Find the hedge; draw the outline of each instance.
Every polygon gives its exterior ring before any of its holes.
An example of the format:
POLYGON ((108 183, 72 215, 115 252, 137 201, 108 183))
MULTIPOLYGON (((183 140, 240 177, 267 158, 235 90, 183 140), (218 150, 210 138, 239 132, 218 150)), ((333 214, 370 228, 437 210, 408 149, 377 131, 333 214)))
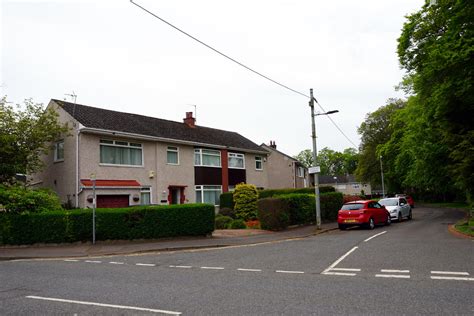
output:
MULTIPOLYGON (((145 206, 115 209, 96 209, 96 240, 118 240, 147 239, 167 237, 205 235, 212 233, 214 229, 214 206, 206 204, 187 204, 183 205, 157 206, 145 206)), ((92 209, 87 209, 68 211, 54 211, 39 213, 20 214, 8 213, 0 213, 0 244, 62 243, 66 242, 87 241, 92 239, 92 209)))
POLYGON ((280 198, 265 198, 258 201, 258 211, 257 215, 261 225, 261 228, 267 230, 282 230, 287 228, 290 222, 286 203, 280 198))
POLYGON ((222 193, 220 196, 220 209, 225 208, 227 208, 234 209, 233 192, 225 192, 227 193, 222 193))

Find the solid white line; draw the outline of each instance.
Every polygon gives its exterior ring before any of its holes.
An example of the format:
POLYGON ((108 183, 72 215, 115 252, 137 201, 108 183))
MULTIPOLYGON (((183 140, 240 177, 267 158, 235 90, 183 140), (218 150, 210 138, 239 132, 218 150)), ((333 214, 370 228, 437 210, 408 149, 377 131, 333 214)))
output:
POLYGON ((474 278, 462 277, 456 277, 438 276, 431 276, 431 279, 444 280, 455 280, 470 281, 474 281, 474 278))
POLYGON ((202 269, 217 270, 224 270, 224 267, 199 267, 202 269))
POLYGON ((381 272, 384 273, 408 273, 411 271, 407 270, 397 270, 385 269, 381 269, 381 272))
POLYGON ((376 237, 386 233, 388 231, 383 231, 383 232, 376 234, 364 240, 364 242, 367 242, 372 239, 376 237))
POLYGON ((331 270, 345 258, 359 247, 355 246, 345 254, 338 259, 326 269, 321 273, 323 273, 327 272, 331 270))
POLYGON ((304 274, 304 272, 302 271, 291 271, 279 270, 274 271, 277 273, 281 273, 296 274, 304 274))
POLYGON ((53 298, 44 297, 36 296, 26 296, 26 298, 36 299, 40 300, 53 301, 67 303, 96 306, 114 308, 120 309, 124 309, 149 312, 166 314, 175 315, 181 315, 181 313, 179 312, 155 309, 137 307, 120 305, 105 304, 92 302, 72 300, 53 298))
POLYGON ((411 277, 408 275, 397 275, 381 274, 376 274, 375 277, 392 278, 403 278, 408 279, 411 277))
POLYGON ((350 273, 338 272, 323 272, 322 274, 326 275, 330 275, 347 276, 355 276, 358 274, 354 273, 350 273))
POLYGON ((123 265, 125 263, 123 262, 108 262, 111 264, 119 265, 123 265))
POLYGON ((66 259, 63 261, 70 262, 77 262, 80 260, 72 259, 66 259))
POLYGON ((193 267, 191 266, 171 266, 169 267, 178 268, 189 269, 193 267))
POLYGON ((102 261, 87 260, 83 261, 89 263, 102 263, 102 261))
POLYGON ((251 272, 260 272, 263 270, 259 269, 251 269, 239 268, 236 270, 240 271, 251 272))
POLYGON ((137 266, 156 266, 156 264, 152 264, 140 263, 136 263, 137 266))
POLYGON ((467 272, 459 272, 443 271, 431 271, 432 274, 439 274, 456 275, 469 275, 469 273, 467 272))
POLYGON ((360 272, 361 270, 362 269, 352 268, 332 268, 331 271, 349 271, 360 272))

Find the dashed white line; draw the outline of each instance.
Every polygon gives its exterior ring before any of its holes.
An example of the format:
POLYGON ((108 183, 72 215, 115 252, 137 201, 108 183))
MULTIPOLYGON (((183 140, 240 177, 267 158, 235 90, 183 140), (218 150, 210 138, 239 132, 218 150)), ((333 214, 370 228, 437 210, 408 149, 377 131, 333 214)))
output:
POLYGON ((359 247, 355 246, 345 254, 338 259, 326 269, 321 273, 323 274, 331 270, 345 258, 358 248, 359 247))
POLYGON ((467 272, 461 272, 445 271, 431 271, 431 274, 437 274, 454 275, 466 275, 466 276, 470 274, 467 272))
POLYGON ((474 281, 474 278, 462 277, 457 277, 439 276, 431 276, 431 279, 440 280, 450 280, 467 281, 474 281))
POLYGON ((152 264, 142 263, 136 263, 137 266, 148 266, 152 267, 156 266, 156 264, 152 264))
POLYGON ((304 274, 304 271, 295 271, 281 270, 277 270, 274 272, 279 273, 295 274, 304 274))
POLYGON ((375 277, 388 278, 400 278, 409 279, 410 277, 410 275, 398 275, 382 274, 376 274, 375 277))
POLYGON ((364 240, 364 242, 367 242, 376 237, 386 233, 388 231, 383 231, 383 232, 376 234, 364 240))
POLYGON ((81 301, 64 299, 54 298, 35 296, 26 296, 26 298, 41 300, 52 301, 64 303, 68 303, 75 304, 95 306, 104 307, 110 308, 123 309, 148 312, 165 314, 172 315, 181 315, 181 313, 179 312, 165 310, 145 308, 139 307, 120 305, 106 304, 94 302, 81 301))
POLYGON ((355 276, 358 274, 354 273, 340 272, 323 272, 322 274, 326 275, 330 275, 345 276, 355 276))
POLYGON ((168 266, 172 268, 176 268, 189 269, 193 267, 191 266, 187 266, 181 265, 177 266, 173 265, 168 266))
POLYGON ((252 272, 260 272, 263 270, 259 269, 251 269, 241 268, 236 269, 239 271, 252 272))
POLYGON ((109 262, 109 264, 122 265, 125 263, 123 262, 117 262, 111 261, 113 262, 109 262))
POLYGON ((386 269, 381 269, 381 272, 384 273, 408 273, 411 271, 407 270, 402 270, 386 269))
POLYGON ((354 268, 332 268, 331 271, 347 271, 360 272, 361 270, 362 269, 354 268))
POLYGON ((92 260, 86 260, 83 262, 92 263, 102 263, 102 261, 92 260))
POLYGON ((214 270, 224 270, 224 267, 208 267, 202 266, 204 267, 200 267, 201 269, 214 270))
POLYGON ((66 259, 63 261, 70 262, 77 262, 80 260, 74 259, 66 259))

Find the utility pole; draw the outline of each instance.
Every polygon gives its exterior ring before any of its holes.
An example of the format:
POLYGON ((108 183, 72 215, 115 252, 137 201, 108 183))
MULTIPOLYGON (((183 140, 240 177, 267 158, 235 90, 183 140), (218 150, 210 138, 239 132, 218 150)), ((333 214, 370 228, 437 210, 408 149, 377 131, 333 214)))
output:
POLYGON ((385 198, 384 179, 383 168, 382 162, 382 158, 384 157, 380 156, 380 164, 381 174, 382 190, 382 197, 385 198))
POLYGON ((321 230, 321 212, 320 208, 319 177, 319 170, 317 170, 318 166, 317 159, 316 131, 315 124, 314 101, 313 93, 313 89, 310 89, 310 98, 309 105, 311 109, 312 131, 312 135, 313 157, 313 168, 317 171, 313 173, 314 177, 315 198, 316 208, 316 226, 317 230, 321 230))

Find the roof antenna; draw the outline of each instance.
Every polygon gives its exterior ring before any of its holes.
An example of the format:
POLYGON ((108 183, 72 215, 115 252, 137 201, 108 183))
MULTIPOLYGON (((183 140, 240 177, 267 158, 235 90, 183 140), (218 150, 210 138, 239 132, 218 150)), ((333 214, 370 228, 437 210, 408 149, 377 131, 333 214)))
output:
POLYGON ((73 94, 65 94, 65 95, 70 97, 73 98, 74 102, 73 113, 72 115, 74 118, 75 114, 76 104, 77 96, 73 90, 72 93, 73 94))
POLYGON ((188 104, 189 106, 193 106, 195 110, 194 113, 195 122, 197 122, 197 105, 192 104, 188 104))

